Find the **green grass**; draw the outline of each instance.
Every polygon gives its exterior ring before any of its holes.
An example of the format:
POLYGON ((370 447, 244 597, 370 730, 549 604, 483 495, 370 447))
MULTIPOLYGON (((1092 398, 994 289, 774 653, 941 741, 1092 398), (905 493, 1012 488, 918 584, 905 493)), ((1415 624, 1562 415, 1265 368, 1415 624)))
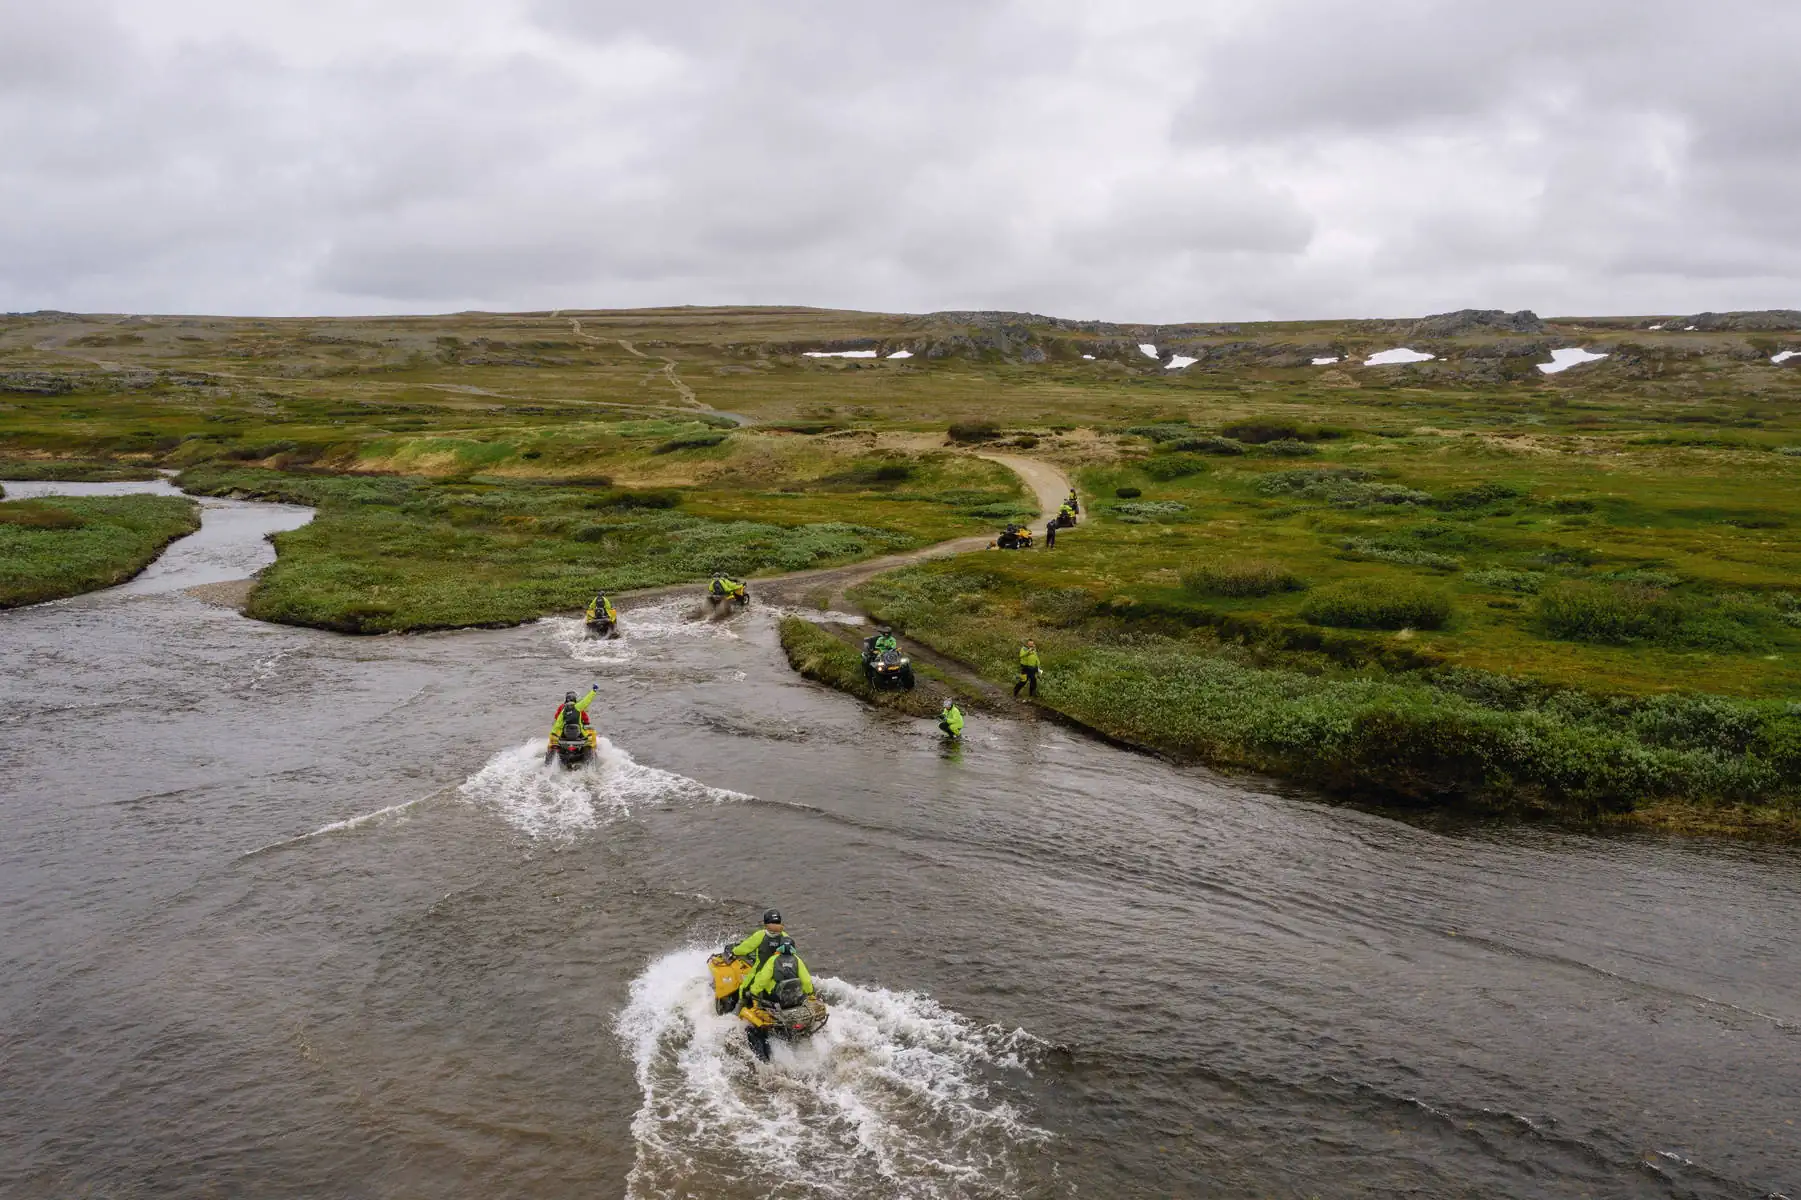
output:
POLYGON ((918 544, 905 533, 839 522, 784 524, 709 519, 677 509, 643 507, 641 495, 619 491, 431 481, 416 478, 295 475, 250 468, 208 468, 183 473, 182 485, 201 494, 235 494, 314 505, 319 512, 311 524, 276 537, 277 562, 260 577, 245 611, 261 619, 361 633, 512 624, 580 606, 598 588, 616 591, 681 582, 723 571, 742 577, 841 563, 918 544))
POLYGON ((996 683, 1011 678, 1014 651, 1023 636, 1036 638, 1048 672, 1040 701, 1116 738, 1187 758, 1297 777, 1335 791, 1410 805, 1458 804, 1495 812, 1593 820, 1675 800, 1707 811, 1744 805, 1781 811, 1790 831, 1801 825, 1801 711, 1783 702, 1667 695, 1628 702, 1476 672, 1436 670, 1384 673, 1315 664, 1313 671, 1281 664, 1205 632, 1175 633, 1154 623, 1121 618, 1112 606, 1090 603, 1088 616, 1074 623, 1043 620, 1030 591, 1012 581, 953 562, 908 568, 875 578, 853 594, 876 615, 931 646, 971 664, 996 683))
MULTIPOLYGON (((791 667, 804 677, 823 683, 872 703, 916 716, 935 716, 943 689, 924 687, 907 690, 870 687, 865 678, 860 655, 854 648, 817 623, 791 616, 782 618, 779 624, 780 641, 791 667)), ((916 667, 916 672, 924 674, 924 667, 916 667)))
POLYGON ((1392 630, 1413 629, 1439 630, 1449 623, 1452 612, 1451 600, 1442 590, 1403 580, 1370 579, 1342 581, 1314 591, 1303 602, 1300 611, 1303 618, 1311 623, 1339 628, 1392 630))
POLYGON ((128 465, 102 460, 80 460, 0 459, 0 479, 26 481, 106 482, 155 480, 161 476, 153 467, 128 465))
POLYGON ((199 528, 199 509, 193 501, 177 496, 131 496, 50 498, 0 502, 0 609, 70 596, 124 582, 143 570, 170 542, 199 528))

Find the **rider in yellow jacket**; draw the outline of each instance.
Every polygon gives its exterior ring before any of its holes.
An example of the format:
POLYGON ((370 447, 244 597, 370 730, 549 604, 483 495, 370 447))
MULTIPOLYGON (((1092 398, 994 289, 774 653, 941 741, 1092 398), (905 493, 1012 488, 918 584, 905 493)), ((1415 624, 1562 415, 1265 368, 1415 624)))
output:
POLYGON ((617 623, 617 613, 609 597, 603 592, 599 592, 586 610, 585 619, 589 621, 593 621, 602 616, 611 623, 617 623))
POLYGON ((592 747, 597 741, 597 735, 588 722, 587 710, 596 697, 598 684, 592 685, 588 693, 578 699, 574 692, 567 693, 565 700, 557 709, 549 735, 548 746, 554 750, 562 736, 566 722, 572 714, 579 723, 587 740, 592 747))
POLYGON ((760 967, 775 953, 775 949, 786 937, 782 916, 779 910, 772 908, 763 913, 763 927, 753 931, 739 943, 724 947, 726 956, 750 960, 756 967, 760 967))
POLYGON ((741 990, 741 1000, 752 1002, 761 997, 769 997, 777 988, 777 970, 783 956, 791 957, 804 995, 811 996, 815 994, 815 987, 807 967, 795 950, 794 943, 784 935, 774 946, 772 955, 753 973, 748 976, 741 990))

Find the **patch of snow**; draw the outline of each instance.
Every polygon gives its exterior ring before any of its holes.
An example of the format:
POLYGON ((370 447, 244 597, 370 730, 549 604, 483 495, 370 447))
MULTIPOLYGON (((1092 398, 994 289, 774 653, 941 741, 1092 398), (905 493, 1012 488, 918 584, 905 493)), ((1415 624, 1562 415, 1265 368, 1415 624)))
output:
POLYGON ((886 356, 889 360, 900 359, 907 359, 913 357, 913 352, 904 349, 893 352, 886 356))
POLYGON ((803 352, 804 356, 818 358, 874 358, 878 355, 876 350, 848 350, 850 351, 827 352, 803 352))
POLYGON ((1661 323, 1648 326, 1647 329, 1651 331, 1658 331, 1664 328, 1664 324, 1661 323))
POLYGON ((1146 356, 1153 359, 1159 359, 1160 357, 1157 347, 1153 344, 1139 344, 1138 349, 1146 356))
POLYGON ((1407 364, 1431 360, 1436 357, 1429 353, 1419 352, 1406 348, 1396 348, 1371 355, 1364 361, 1363 366, 1407 364))
POLYGON ((1183 369, 1198 361, 1198 357, 1190 357, 1178 355, 1174 355, 1169 363, 1165 364, 1165 370, 1183 369))
POLYGON ((1091 361, 1095 360, 1095 356, 1092 354, 1087 354, 1085 353, 1080 356, 1085 360, 1089 360, 1091 361))
POLYGON ((1785 350, 1774 355, 1770 358, 1773 363, 1780 364, 1792 358, 1801 357, 1801 351, 1789 350, 1785 350))
POLYGON ((1339 356, 1323 356, 1311 358, 1312 365, 1319 366, 1331 365, 1340 361, 1339 356))
POLYGON ((1546 374, 1559 373, 1575 366, 1605 358, 1606 354, 1593 352, 1578 348, 1562 348, 1552 350, 1552 362, 1536 364, 1539 370, 1546 374))
POLYGON ((1685 331, 1697 331, 1697 326, 1691 325, 1686 327, 1685 326, 1685 331))

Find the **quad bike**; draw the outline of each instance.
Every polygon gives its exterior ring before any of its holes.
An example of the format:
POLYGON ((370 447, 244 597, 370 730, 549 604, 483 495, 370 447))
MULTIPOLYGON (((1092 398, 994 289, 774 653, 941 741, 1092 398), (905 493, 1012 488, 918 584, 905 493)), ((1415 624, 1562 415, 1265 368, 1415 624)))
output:
POLYGON ((827 1023, 829 1013, 824 1001, 816 995, 786 997, 797 1002, 782 1005, 774 995, 746 1004, 740 1004, 740 990, 753 965, 749 960, 716 953, 708 959, 714 985, 716 1012, 722 1015, 735 1012, 745 1024, 746 1039, 759 1061, 769 1062, 769 1041, 774 1036, 792 1044, 809 1038, 827 1023))
POLYGON ((878 654, 872 645, 866 644, 863 651, 862 661, 866 682, 873 688, 897 687, 907 691, 915 687, 915 676, 909 658, 892 649, 878 654))
POLYGON ((547 755, 547 764, 552 755, 567 770, 579 769, 593 758, 598 739, 591 727, 585 726, 578 719, 566 721, 562 732, 547 755))
POLYGON ((1030 529, 1018 525, 1010 524, 1001 532, 996 541, 997 548, 1005 550, 1016 549, 1030 549, 1033 545, 1034 535, 1030 529))

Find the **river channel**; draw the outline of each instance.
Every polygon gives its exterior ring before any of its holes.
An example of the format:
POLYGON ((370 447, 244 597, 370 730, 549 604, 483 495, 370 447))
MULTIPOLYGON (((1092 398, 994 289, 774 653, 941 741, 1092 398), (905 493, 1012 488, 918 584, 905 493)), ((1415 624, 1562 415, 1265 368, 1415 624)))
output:
POLYGON ((567 618, 499 631, 361 638, 255 623, 181 589, 245 574, 270 560, 263 534, 305 514, 230 502, 208 509, 205 528, 128 586, 0 615, 0 1195, 7 1197, 1288 1197, 1801 1197, 1801 853, 1787 848, 1500 828, 1446 835, 1114 749, 1054 725, 972 715, 967 745, 947 752, 929 723, 878 712, 790 673, 765 608, 707 624, 679 600, 624 611, 622 640, 592 642, 567 618), (757 1068, 730 1019, 712 1016, 703 957, 779 905, 834 1012, 819 1039, 757 1068), (601 760, 573 774, 542 766, 542 734, 563 691, 596 683, 601 760))

